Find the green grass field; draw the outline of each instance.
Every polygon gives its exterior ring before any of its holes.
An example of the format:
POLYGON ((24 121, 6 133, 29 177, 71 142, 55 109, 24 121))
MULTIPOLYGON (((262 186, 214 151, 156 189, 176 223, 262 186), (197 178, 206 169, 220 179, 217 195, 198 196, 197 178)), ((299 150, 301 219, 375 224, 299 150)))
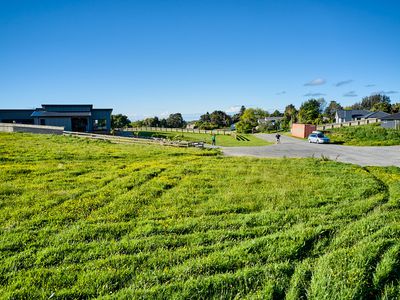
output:
POLYGON ((380 126, 380 124, 370 124, 372 125, 355 126, 345 127, 328 130, 331 131, 327 134, 330 138, 332 143, 344 144, 345 145, 368 146, 381 146, 400 145, 400 130, 390 129, 386 129, 380 126))
POLYGON ((267 159, 223 157, 213 150, 202 149, 179 149, 166 147, 114 144, 70 137, 0 133, 0 299, 76 299, 80 298, 123 299, 398 299, 400 295, 399 263, 400 259, 400 168, 363 167, 315 159, 267 159))
MULTIPOLYGON (((236 138, 232 135, 216 135, 216 145, 219 146, 229 147, 240 146, 263 146, 273 144, 255 136, 251 134, 237 134, 236 138)), ((176 140, 181 140, 197 142, 203 142, 211 144, 211 134, 195 133, 190 133, 182 132, 184 133, 172 132, 164 132, 140 131, 139 136, 151 137, 152 136, 157 137, 161 137, 176 140)))

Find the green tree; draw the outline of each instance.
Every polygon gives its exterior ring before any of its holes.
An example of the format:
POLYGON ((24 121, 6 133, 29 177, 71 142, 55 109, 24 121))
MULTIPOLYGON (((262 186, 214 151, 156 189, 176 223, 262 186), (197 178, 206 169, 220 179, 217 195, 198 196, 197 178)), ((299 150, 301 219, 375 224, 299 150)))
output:
POLYGON ((315 99, 311 99, 301 104, 298 115, 299 120, 301 123, 310 124, 317 124, 321 122, 322 120, 322 116, 320 113, 320 101, 319 101, 315 99))
POLYGON ((241 115, 240 120, 236 125, 236 130, 240 133, 246 133, 253 132, 254 128, 258 125, 258 117, 259 109, 255 109, 249 108, 244 111, 244 112, 242 116, 241 115))
POLYGON ((356 103, 351 106, 352 109, 356 109, 371 110, 375 107, 381 107, 385 108, 389 106, 391 101, 389 97, 385 95, 380 94, 376 94, 374 95, 368 96, 363 98, 361 102, 356 103))
POLYGON ((112 115, 111 118, 111 125, 112 129, 120 128, 124 128, 129 126, 131 122, 126 115, 118 114, 116 115, 112 115))
POLYGON ((209 112, 205 112, 207 113, 200 116, 200 121, 203 122, 211 122, 211 118, 209 112))
POLYGON ((283 129, 287 130, 290 129, 292 123, 295 123, 297 120, 297 114, 298 112, 296 108, 293 104, 290 104, 285 107, 285 108, 282 121, 281 120, 281 125, 283 129))
POLYGON ((324 112, 324 116, 328 118, 332 123, 335 118, 336 113, 338 110, 342 110, 343 108, 338 102, 334 101, 330 101, 329 105, 325 108, 324 112))
POLYGON ((139 120, 131 122, 130 126, 135 128, 137 127, 141 127, 145 126, 143 122, 143 120, 139 120))
POLYGON ((239 112, 238 113, 233 115, 232 119, 232 123, 236 123, 240 121, 240 118, 244 113, 246 109, 245 106, 242 105, 239 112))
POLYGON ((380 103, 375 103, 371 109, 371 111, 382 111, 388 113, 390 113, 392 109, 392 107, 390 103, 386 102, 378 102, 380 103))
POLYGON ((391 105, 391 113, 396 113, 400 112, 400 103, 395 103, 391 105))
POLYGON ((166 123, 167 127, 172 128, 181 128, 185 126, 186 122, 184 121, 181 113, 173 113, 175 114, 170 114, 166 121, 166 123))
POLYGON ((283 116, 283 115, 279 110, 276 110, 269 116, 274 117, 279 117, 283 116))
POLYGON ((143 122, 144 126, 153 127, 158 127, 160 124, 160 122, 157 116, 150 118, 148 118, 144 119, 143 122))
POLYGON ((212 112, 210 116, 210 120, 211 124, 218 126, 216 127, 218 128, 230 126, 231 122, 231 117, 224 112, 223 111, 219 111, 215 110, 217 111, 212 112))

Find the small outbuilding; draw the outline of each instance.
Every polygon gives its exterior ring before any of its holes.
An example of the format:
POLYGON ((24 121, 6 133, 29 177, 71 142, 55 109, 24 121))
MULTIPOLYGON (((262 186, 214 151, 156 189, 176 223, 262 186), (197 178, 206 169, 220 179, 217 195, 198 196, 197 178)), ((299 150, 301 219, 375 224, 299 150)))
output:
POLYGON ((292 123, 291 132, 292 136, 302 138, 307 138, 309 134, 316 130, 316 125, 308 124, 304 124, 294 123, 293 125, 292 123))

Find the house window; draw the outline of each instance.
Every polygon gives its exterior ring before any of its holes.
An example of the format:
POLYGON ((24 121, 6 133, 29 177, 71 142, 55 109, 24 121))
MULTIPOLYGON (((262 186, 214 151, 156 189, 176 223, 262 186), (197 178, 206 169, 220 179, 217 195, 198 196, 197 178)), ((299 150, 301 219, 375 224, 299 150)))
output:
POLYGON ((105 119, 95 119, 93 122, 93 130, 107 130, 107 120, 105 119))
POLYGON ((40 119, 40 125, 46 125, 45 119, 40 119))

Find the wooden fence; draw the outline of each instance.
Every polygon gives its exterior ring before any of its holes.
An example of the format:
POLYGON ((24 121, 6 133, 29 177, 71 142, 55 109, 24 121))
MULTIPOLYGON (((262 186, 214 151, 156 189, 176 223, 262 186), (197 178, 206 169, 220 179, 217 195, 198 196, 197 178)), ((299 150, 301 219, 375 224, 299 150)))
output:
POLYGON ((200 142, 178 141, 174 141, 162 139, 152 138, 142 138, 126 137, 107 135, 101 134, 97 134, 78 132, 64 131, 63 134, 67 136, 73 136, 77 137, 94 139, 101 140, 107 140, 116 143, 142 144, 156 144, 165 146, 182 147, 196 147, 203 148, 205 144, 200 142))
POLYGON ((148 131, 167 132, 188 133, 197 133, 208 134, 227 135, 231 135, 233 131, 227 130, 223 130, 219 129, 209 130, 181 128, 173 128, 153 127, 137 127, 135 128, 126 128, 122 130, 127 131, 148 131))
POLYGON ((317 130, 322 130, 322 131, 330 129, 343 127, 350 126, 358 126, 376 123, 380 122, 380 119, 372 118, 371 119, 367 119, 352 121, 340 123, 336 123, 326 124, 317 125, 317 130))

